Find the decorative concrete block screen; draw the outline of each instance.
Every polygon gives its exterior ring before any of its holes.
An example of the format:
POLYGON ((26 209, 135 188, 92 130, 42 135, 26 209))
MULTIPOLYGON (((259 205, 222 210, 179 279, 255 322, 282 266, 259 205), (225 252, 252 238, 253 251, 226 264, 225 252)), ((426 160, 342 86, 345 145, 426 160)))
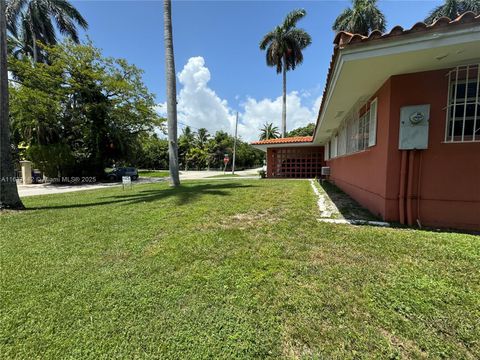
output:
POLYGON ((323 153, 323 147, 287 147, 281 148, 269 149, 267 176, 281 178, 313 178, 316 176, 320 177, 321 173, 321 167, 324 166, 323 153))

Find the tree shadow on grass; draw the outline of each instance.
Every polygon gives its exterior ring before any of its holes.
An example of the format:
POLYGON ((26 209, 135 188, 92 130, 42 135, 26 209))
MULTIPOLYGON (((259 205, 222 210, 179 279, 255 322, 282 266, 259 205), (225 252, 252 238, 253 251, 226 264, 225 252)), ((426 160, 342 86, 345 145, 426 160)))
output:
POLYGON ((221 196, 230 196, 231 192, 228 190, 243 188, 251 188, 255 185, 248 185, 231 182, 226 183, 209 183, 189 185, 181 185, 176 188, 172 187, 155 190, 151 189, 129 192, 127 189, 124 194, 118 195, 99 197, 100 201, 59 205, 32 207, 28 210, 42 210, 57 209, 80 208, 114 204, 125 205, 132 205, 140 203, 152 202, 174 197, 176 201, 176 204, 180 206, 189 204, 198 200, 203 197, 208 195, 221 196))

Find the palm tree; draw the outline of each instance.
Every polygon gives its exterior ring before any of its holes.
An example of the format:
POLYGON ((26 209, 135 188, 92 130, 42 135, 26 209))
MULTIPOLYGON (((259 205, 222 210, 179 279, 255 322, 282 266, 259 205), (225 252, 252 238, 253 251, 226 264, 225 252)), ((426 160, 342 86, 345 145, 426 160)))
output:
POLYGON ((307 32, 302 29, 296 28, 296 23, 306 15, 306 11, 302 9, 291 11, 285 18, 283 23, 265 35, 259 45, 261 50, 266 50, 266 62, 268 66, 276 67, 277 74, 282 72, 283 76, 282 131, 282 138, 286 133, 286 71, 295 69, 297 65, 303 63, 303 57, 302 50, 311 44, 311 37, 307 32))
POLYGON ((0 0, 0 210, 5 209, 22 209, 23 205, 19 197, 14 171, 11 153, 10 131, 8 101, 8 81, 7 58, 7 42, 5 9, 5 0, 0 0))
POLYGON ((425 20, 425 23, 432 23, 442 17, 447 17, 451 19, 455 19, 456 18, 463 13, 467 11, 471 11, 477 14, 480 13, 480 0, 445 0, 444 4, 436 7, 425 20))
POLYGON ((385 17, 377 6, 377 0, 352 0, 352 7, 344 10, 336 19, 332 27, 336 31, 343 31, 368 36, 369 32, 374 30, 378 30, 385 33, 386 27, 386 22, 385 17))
POLYGON ((78 44, 79 40, 77 26, 87 29, 89 25, 75 7, 66 0, 8 0, 7 11, 7 26, 12 36, 16 38, 21 45, 21 49, 28 55, 32 57, 35 62, 44 60, 42 52, 37 46, 37 40, 47 45, 55 45, 57 42, 55 27, 59 30, 61 34, 70 38, 78 44))
POLYGON ((198 146, 199 147, 203 149, 209 139, 210 135, 208 132, 209 131, 205 128, 200 128, 197 133, 197 137, 196 141, 198 146))
POLYGON ((171 186, 180 186, 177 137, 177 110, 176 87, 176 81, 174 57, 173 40, 171 13, 171 0, 164 0, 164 36, 166 76, 167 82, 166 86, 167 94, 167 116, 169 148, 169 166, 171 182, 171 186))
POLYGON ((279 135, 278 127, 272 125, 274 124, 271 123, 264 123, 262 130, 261 128, 260 140, 264 140, 273 139, 279 138, 280 134, 279 135))
POLYGON ((195 139, 195 134, 188 125, 182 130, 182 134, 178 137, 178 150, 177 150, 179 158, 183 160, 184 170, 187 171, 188 169, 188 159, 187 155, 190 149, 194 147, 195 139))

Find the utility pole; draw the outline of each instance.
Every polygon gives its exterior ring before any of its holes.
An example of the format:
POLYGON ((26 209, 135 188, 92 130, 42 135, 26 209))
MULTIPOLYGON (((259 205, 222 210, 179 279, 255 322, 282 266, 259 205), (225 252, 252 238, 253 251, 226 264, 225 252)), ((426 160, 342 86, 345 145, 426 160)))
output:
POLYGON ((233 159, 232 166, 232 173, 234 176, 235 172, 235 168, 236 150, 237 137, 238 121, 238 110, 236 113, 235 136, 234 137, 233 159))

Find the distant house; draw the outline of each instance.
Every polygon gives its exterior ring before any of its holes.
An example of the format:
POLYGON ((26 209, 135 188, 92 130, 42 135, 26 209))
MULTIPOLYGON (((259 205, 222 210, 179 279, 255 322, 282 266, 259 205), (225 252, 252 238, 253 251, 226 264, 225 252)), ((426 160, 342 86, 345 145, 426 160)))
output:
POLYGON ((267 177, 312 177, 319 174, 322 166, 330 167, 330 179, 338 186, 364 206, 387 221, 396 221, 405 224, 480 230, 480 17, 468 12, 455 19, 441 18, 430 26, 419 22, 407 31, 398 26, 385 34, 375 31, 368 36, 339 32, 334 41, 335 45, 314 135, 310 138, 287 138, 254 142, 253 145, 267 152, 267 177))

